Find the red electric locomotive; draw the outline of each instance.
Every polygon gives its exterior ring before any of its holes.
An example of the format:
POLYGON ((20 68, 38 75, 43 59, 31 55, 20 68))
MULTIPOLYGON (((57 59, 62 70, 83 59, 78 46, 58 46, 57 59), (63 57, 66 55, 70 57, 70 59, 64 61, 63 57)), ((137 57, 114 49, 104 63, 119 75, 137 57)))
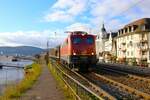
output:
POLYGON ((90 66, 94 66, 97 62, 96 56, 95 43, 95 36, 90 34, 85 33, 87 32, 77 31, 73 31, 75 32, 67 32, 70 33, 68 37, 66 38, 65 42, 61 45, 60 50, 60 56, 61 60, 67 64, 71 68, 78 68, 79 71, 88 71, 88 70, 90 66))

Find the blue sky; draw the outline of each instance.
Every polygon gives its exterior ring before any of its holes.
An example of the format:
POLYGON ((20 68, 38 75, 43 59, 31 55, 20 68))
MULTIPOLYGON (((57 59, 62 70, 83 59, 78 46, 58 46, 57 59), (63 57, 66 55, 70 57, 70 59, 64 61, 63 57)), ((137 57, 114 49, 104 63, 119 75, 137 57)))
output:
POLYGON ((43 48, 46 47, 46 41, 49 40, 51 44, 51 46, 54 46, 58 44, 63 41, 63 39, 68 35, 63 33, 64 31, 77 29, 78 30, 86 30, 95 34, 100 31, 100 28, 103 22, 104 22, 108 31, 116 31, 120 28, 121 28, 126 24, 137 19, 145 17, 150 17, 150 10, 149 12, 150 6, 149 8, 150 1, 148 0, 0 0, 0 46, 9 46, 28 45, 32 46, 41 47, 43 48), (57 32, 57 36, 54 36, 54 32, 57 32))
POLYGON ((41 23, 40 21, 42 17, 43 16, 45 11, 47 11, 54 2, 53 0, 44 0, 44 3, 43 0, 0 0, 0 21, 1 19, 0 28, 1 26, 0 32, 11 31, 24 30, 42 30, 50 27, 51 26, 47 23, 41 23))

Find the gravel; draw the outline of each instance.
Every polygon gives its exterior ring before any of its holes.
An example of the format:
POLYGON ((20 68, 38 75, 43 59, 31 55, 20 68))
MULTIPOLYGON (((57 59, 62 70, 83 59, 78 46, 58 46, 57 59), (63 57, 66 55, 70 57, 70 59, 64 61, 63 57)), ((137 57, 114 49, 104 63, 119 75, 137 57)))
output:
POLYGON ((105 63, 99 62, 97 65, 97 67, 106 67, 104 66, 108 67, 112 67, 113 69, 122 70, 126 72, 127 72, 140 75, 146 76, 150 76, 150 67, 145 67, 135 66, 131 66, 122 64, 110 63, 105 63))

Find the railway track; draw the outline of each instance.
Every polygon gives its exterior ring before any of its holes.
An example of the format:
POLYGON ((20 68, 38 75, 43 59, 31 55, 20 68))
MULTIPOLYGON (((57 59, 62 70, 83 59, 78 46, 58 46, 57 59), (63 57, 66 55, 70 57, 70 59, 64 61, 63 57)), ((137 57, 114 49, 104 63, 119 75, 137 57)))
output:
POLYGON ((96 95, 102 98, 102 99, 109 100, 127 99, 132 100, 150 100, 149 87, 150 86, 149 81, 150 83, 149 79, 130 74, 107 68, 99 69, 99 72, 101 73, 90 72, 92 73, 79 73, 72 71, 65 65, 60 64, 61 63, 56 63, 54 64, 74 79, 81 83, 84 86, 89 90, 93 92, 96 95), (117 76, 122 76, 126 78, 120 78, 117 76), (143 85, 144 83, 144 87, 143 85), (147 91, 146 89, 147 87, 147 91))
POLYGON ((122 72, 123 72, 134 75, 142 77, 149 78, 150 80, 150 68, 145 69, 147 68, 137 67, 130 66, 130 67, 125 65, 113 64, 102 63, 98 63, 96 68, 104 68, 102 67, 112 69, 122 72))
POLYGON ((111 67, 107 66, 104 66, 106 67, 97 67, 97 69, 102 69, 112 71, 110 72, 115 72, 120 74, 127 75, 131 78, 138 79, 146 82, 150 82, 150 76, 142 75, 135 72, 134 73, 126 71, 127 70, 123 70, 118 68, 119 69, 109 66, 111 67))
POLYGON ((59 68, 61 68, 59 69, 65 72, 63 73, 66 73, 71 77, 82 84, 83 85, 90 91, 93 91, 91 92, 99 97, 99 99, 102 98, 100 99, 111 100, 116 100, 116 98, 115 98, 111 95, 106 92, 102 89, 92 83, 76 72, 72 71, 63 65, 59 63, 59 64, 55 62, 55 65, 59 68))
POLYGON ((150 99, 150 95, 147 94, 137 90, 133 88, 129 87, 126 85, 122 84, 107 77, 93 72, 91 73, 90 73, 87 75, 84 74, 85 77, 91 81, 95 82, 98 86, 99 84, 99 87, 103 88, 103 89, 114 96, 115 98, 119 99, 123 99, 138 100, 142 100, 140 99, 144 100, 148 100, 150 99))
POLYGON ((98 73, 105 75, 105 76, 110 78, 125 85, 129 86, 145 93, 150 94, 150 79, 134 75, 123 72, 108 68, 101 68, 98 73))

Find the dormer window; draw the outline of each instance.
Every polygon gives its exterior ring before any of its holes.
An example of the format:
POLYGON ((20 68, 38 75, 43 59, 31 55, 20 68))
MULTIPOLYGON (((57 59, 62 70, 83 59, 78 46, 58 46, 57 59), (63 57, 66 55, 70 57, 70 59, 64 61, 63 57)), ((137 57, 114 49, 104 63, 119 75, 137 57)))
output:
POLYGON ((121 34, 123 34, 123 29, 121 29, 121 34))
POLYGON ((131 26, 128 27, 128 32, 131 32, 131 26))
POLYGON ((125 28, 125 33, 127 33, 127 28, 125 28))
POLYGON ((145 24, 145 28, 146 30, 150 30, 150 24, 145 24))
POLYGON ((141 30, 144 31, 145 29, 145 25, 141 25, 141 30))
POLYGON ((133 25, 133 31, 134 31, 139 27, 137 25, 133 25))

